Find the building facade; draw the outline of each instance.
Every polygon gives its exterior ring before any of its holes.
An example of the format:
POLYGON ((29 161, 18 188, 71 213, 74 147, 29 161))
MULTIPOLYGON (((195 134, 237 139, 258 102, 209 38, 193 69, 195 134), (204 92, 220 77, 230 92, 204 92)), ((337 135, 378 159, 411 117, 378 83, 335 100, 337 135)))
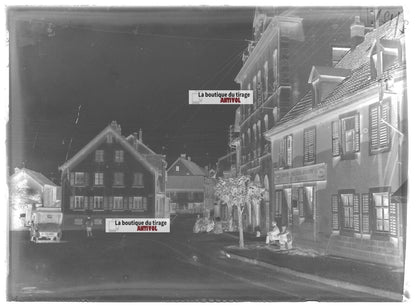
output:
POLYGON ((192 161, 190 157, 183 153, 167 170, 168 179, 167 182, 167 195, 170 199, 171 211, 173 213, 203 213, 205 208, 205 179, 208 174, 196 164, 192 161))
MULTIPOLYGON (((350 49, 350 25, 352 21, 353 15, 348 13, 342 14, 326 8, 318 8, 311 10, 306 8, 272 9, 261 8, 256 10, 253 25, 253 40, 249 45, 247 51, 243 55, 243 66, 234 80, 240 84, 241 89, 252 90, 254 94, 253 105, 242 105, 239 116, 239 139, 238 143, 239 153, 239 162, 241 174, 250 175, 252 180, 266 189, 266 196, 260 204, 248 208, 247 230, 252 230, 259 225, 263 233, 268 231, 275 215, 274 206, 269 204, 275 202, 275 194, 273 190, 274 180, 270 143, 264 138, 263 133, 274 126, 308 90, 308 74, 313 64, 328 65, 337 60, 350 49)), ((367 12, 363 9, 361 13, 365 16, 367 12)))
POLYGON ((92 217, 95 228, 104 229, 105 223, 105 218, 130 217, 138 218, 143 217, 169 217, 169 208, 165 199, 166 169, 166 163, 163 156, 155 153, 142 142, 141 132, 138 138, 136 133, 127 137, 122 136, 120 126, 114 121, 70 159, 59 168, 62 172, 61 178, 62 184, 62 204, 64 215, 63 229, 79 229, 84 227, 86 217, 92 217))
POLYGON ((10 205, 10 230, 20 230, 27 229, 32 219, 32 212, 35 207, 61 208, 61 187, 58 186, 42 174, 32 170, 24 168, 16 168, 14 174, 10 176, 9 181, 10 205))
POLYGON ((381 263, 403 265, 404 224, 406 207, 405 201, 395 201, 392 195, 400 192, 407 183, 407 106, 404 46, 404 34, 396 28, 402 28, 403 17, 397 17, 365 35, 363 26, 356 17, 351 33, 360 44, 356 45, 333 67, 313 66, 309 75, 310 91, 264 136, 271 141, 274 179, 273 191, 275 195, 274 214, 280 225, 287 225, 294 234, 294 240, 296 244, 315 248, 327 254, 381 263))

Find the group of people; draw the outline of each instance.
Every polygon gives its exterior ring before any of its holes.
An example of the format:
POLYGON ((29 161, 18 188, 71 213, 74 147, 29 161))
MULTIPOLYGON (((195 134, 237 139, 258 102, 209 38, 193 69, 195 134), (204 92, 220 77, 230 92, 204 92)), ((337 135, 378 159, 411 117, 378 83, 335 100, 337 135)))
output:
POLYGON ((270 246, 270 243, 277 242, 281 248, 291 249, 292 247, 292 237, 286 226, 282 226, 282 232, 277 225, 277 222, 273 221, 272 224, 273 229, 267 233, 266 240, 266 244, 270 246))

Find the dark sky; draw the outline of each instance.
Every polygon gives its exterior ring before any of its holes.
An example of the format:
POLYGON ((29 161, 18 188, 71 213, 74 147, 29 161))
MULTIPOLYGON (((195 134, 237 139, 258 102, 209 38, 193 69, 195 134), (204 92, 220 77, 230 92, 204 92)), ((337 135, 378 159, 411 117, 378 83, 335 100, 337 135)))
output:
POLYGON ((188 89, 239 89, 234 79, 242 65, 241 53, 247 45, 246 39, 251 39, 254 8, 201 8, 117 9, 40 9, 16 8, 8 10, 8 28, 10 32, 10 47, 11 87, 9 138, 9 169, 22 165, 50 176, 51 172, 58 173, 58 168, 65 160, 71 137, 72 143, 68 156, 72 156, 113 120, 122 125, 122 134, 126 136, 142 127, 144 142, 158 153, 166 154, 169 165, 181 153, 186 153, 202 166, 215 163, 216 159, 227 152, 227 126, 233 123, 235 106, 229 105, 207 106, 188 106, 188 89), (78 124, 74 123, 80 107, 78 124))

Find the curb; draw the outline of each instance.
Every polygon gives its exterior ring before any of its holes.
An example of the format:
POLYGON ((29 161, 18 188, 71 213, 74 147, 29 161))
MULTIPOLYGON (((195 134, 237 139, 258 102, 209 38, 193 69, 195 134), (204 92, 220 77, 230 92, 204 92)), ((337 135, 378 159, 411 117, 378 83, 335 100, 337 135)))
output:
POLYGON ((318 276, 296 271, 288 268, 281 267, 260 261, 256 259, 253 259, 231 253, 224 249, 223 251, 230 255, 230 258, 236 259, 244 262, 256 265, 275 270, 277 272, 288 274, 321 283, 327 285, 335 287, 339 287, 344 289, 366 293, 396 301, 401 302, 403 301, 404 297, 402 294, 385 290, 373 288, 368 286, 358 285, 347 282, 336 280, 326 278, 318 276))

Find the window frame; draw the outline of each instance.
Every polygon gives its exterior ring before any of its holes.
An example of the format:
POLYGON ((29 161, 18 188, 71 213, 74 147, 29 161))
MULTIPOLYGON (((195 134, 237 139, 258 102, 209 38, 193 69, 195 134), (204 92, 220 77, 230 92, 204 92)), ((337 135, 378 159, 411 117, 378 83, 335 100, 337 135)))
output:
POLYGON ((104 186, 104 173, 102 172, 95 172, 94 175, 94 186, 104 186), (101 173, 101 178, 100 176, 101 173), (100 182, 101 180, 101 184, 100 182))
POLYGON ((94 196, 93 201, 93 205, 92 209, 96 211, 100 211, 104 210, 104 196, 94 196), (101 199, 101 203, 98 203, 101 205, 98 205, 100 207, 97 207, 96 203, 97 205, 97 200, 98 200, 101 199))
POLYGON ((113 187, 124 187, 124 173, 122 172, 114 172, 113 175, 113 187), (117 175, 121 175, 118 177, 121 178, 121 183, 117 183, 117 175))
POLYGON ((132 186, 135 187, 143 187, 144 185, 144 176, 142 172, 134 172, 133 175, 133 181, 132 186))
POLYGON ((388 111, 388 123, 391 124, 392 120, 392 102, 389 97, 381 102, 377 102, 370 105, 368 109, 369 113, 369 155, 374 155, 390 151, 391 149, 392 136, 391 129, 386 123, 381 122, 382 118, 382 107, 386 104, 388 111), (373 137, 374 129, 372 125, 372 118, 373 114, 372 109, 376 107, 377 109, 377 120, 376 118, 377 124, 377 145, 373 145, 373 137), (387 143, 382 146, 380 144, 380 130, 382 124, 384 124, 386 129, 387 137, 387 143))
POLYGON ((119 163, 123 163, 124 161, 124 150, 115 150, 114 153, 114 162, 119 163))
POLYGON ((99 149, 95 151, 95 155, 94 160, 95 162, 100 163, 104 162, 104 151, 103 149, 99 149))
MULTIPOLYGON (((312 126, 314 127, 311 127, 304 129, 303 134, 303 162, 304 166, 309 165, 311 165, 316 163, 316 138, 317 140, 316 133, 316 126, 312 126), (312 153, 313 159, 307 159, 306 154, 307 144, 306 142, 307 138, 305 137, 307 132, 310 132, 308 131, 313 131, 313 150, 312 153)), ((308 155, 310 154, 309 149, 312 145, 310 144, 309 143, 308 150, 308 155)))

